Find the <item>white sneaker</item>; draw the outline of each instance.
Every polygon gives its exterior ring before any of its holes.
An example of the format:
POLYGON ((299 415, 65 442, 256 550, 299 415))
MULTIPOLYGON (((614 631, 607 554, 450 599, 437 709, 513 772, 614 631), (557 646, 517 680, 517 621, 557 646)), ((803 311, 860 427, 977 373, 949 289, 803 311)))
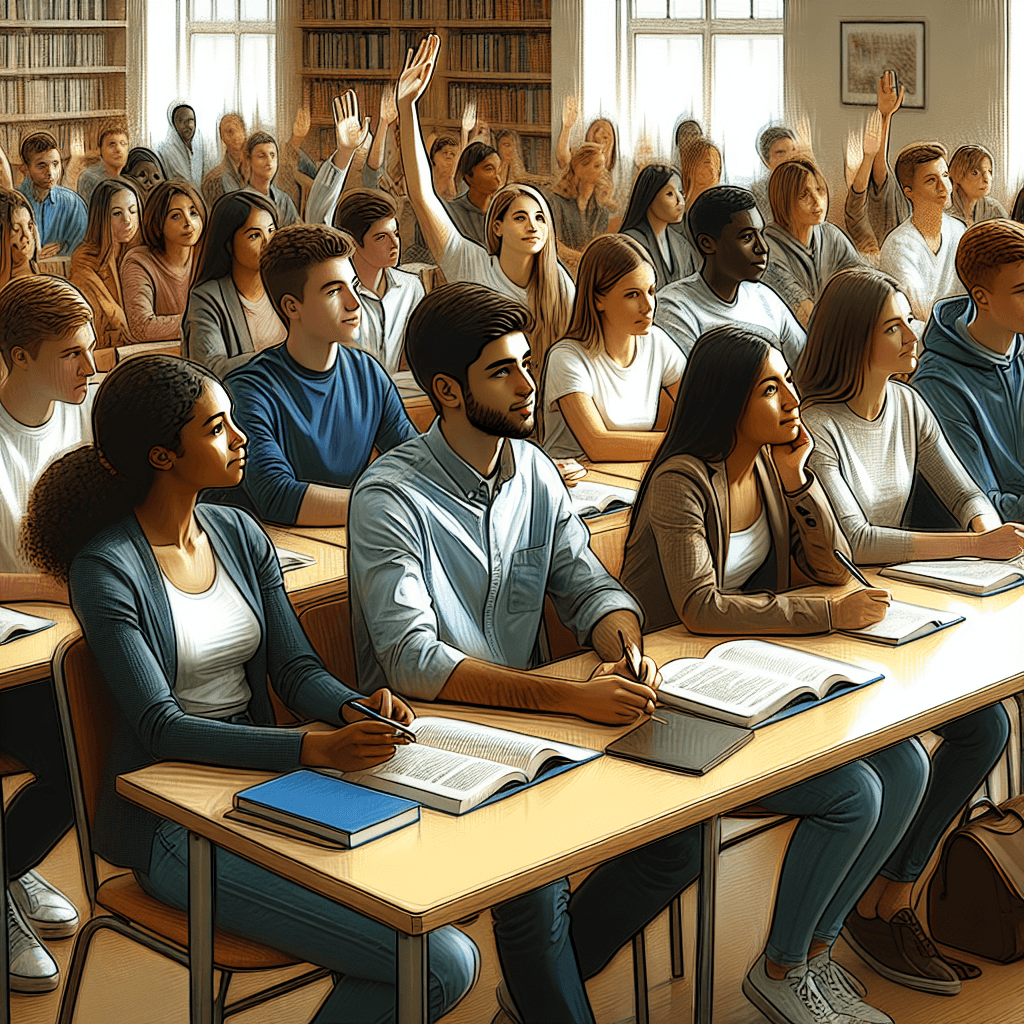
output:
POLYGON ((742 984, 743 993, 772 1024, 857 1024, 856 1019, 834 1009, 818 987, 814 976, 808 969, 806 964, 793 967, 782 980, 773 979, 766 973, 766 958, 763 953, 750 969, 742 984))
POLYGON ((831 958, 829 950, 825 950, 808 961, 808 971, 812 974, 818 987, 835 1010, 849 1015, 860 1024, 894 1024, 892 1018, 863 1000, 866 990, 856 977, 831 958))
POLYGON ((76 908, 66 896, 43 879, 36 871, 32 870, 10 883, 9 891, 24 917, 30 921, 39 935, 48 938, 63 938, 72 936, 78 928, 79 918, 76 908))
POLYGON ((59 967, 23 916, 13 900, 7 899, 7 922, 9 934, 9 973, 10 989, 15 992, 30 993, 48 992, 57 988, 59 983, 59 967))

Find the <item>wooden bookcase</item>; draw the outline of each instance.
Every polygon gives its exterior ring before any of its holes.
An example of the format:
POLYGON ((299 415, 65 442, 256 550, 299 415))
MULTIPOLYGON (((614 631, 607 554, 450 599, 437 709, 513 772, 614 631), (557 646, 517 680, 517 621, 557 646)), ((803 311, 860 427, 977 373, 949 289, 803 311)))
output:
POLYGON ((306 144, 318 159, 327 156, 334 146, 330 99, 347 88, 356 90, 362 112, 376 119, 382 88, 398 79, 407 51, 432 31, 443 39, 439 65, 419 111, 425 133, 447 128, 459 133, 464 103, 476 99, 479 115, 494 130, 508 126, 521 135, 527 167, 533 174, 549 173, 551 157, 551 33, 550 0, 302 0, 299 27, 301 37, 303 98, 309 100, 313 129, 306 144))
POLYGON ((55 135, 65 156, 74 138, 88 151, 97 148, 100 126, 112 119, 126 120, 127 37, 126 0, 0 0, 0 144, 14 163, 19 161, 20 138, 33 131, 46 130, 55 135))

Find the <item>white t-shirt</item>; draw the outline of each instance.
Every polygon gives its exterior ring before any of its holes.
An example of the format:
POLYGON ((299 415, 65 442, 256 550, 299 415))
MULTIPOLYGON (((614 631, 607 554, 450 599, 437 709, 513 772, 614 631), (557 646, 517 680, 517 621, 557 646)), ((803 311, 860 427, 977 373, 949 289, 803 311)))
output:
POLYGON ((963 223, 943 213, 939 253, 933 253, 917 227, 908 219, 892 230, 882 244, 879 261, 880 269, 894 277, 900 284, 910 303, 915 317, 922 321, 927 321, 934 303, 941 298, 964 293, 964 288, 957 275, 955 262, 958 245, 966 229, 963 223))
POLYGON ((97 388, 89 386, 85 400, 79 406, 55 401, 51 418, 41 426, 27 426, 14 419, 0 402, 0 573, 28 573, 36 571, 19 550, 21 524, 33 488, 47 466, 66 451, 91 440, 91 409, 97 388))
POLYGON ((722 585, 723 590, 736 591, 740 590, 765 561, 770 553, 772 540, 767 515, 762 503, 762 510, 756 521, 747 529, 730 533, 722 585))
POLYGON ((565 420, 557 402, 561 397, 574 393, 591 395, 607 430, 650 431, 656 423, 661 390, 680 379, 686 361, 680 350, 660 328, 652 326, 649 334, 636 337, 637 349, 629 367, 622 367, 608 356, 603 346, 589 353, 576 340, 564 339, 550 349, 545 366, 544 409, 545 438, 543 447, 552 458, 577 458, 585 454, 565 420))
POLYGON ((257 302, 252 302, 239 293, 238 297, 242 307, 251 339, 256 353, 281 343, 287 338, 287 329, 275 310, 269 296, 265 293, 257 302))

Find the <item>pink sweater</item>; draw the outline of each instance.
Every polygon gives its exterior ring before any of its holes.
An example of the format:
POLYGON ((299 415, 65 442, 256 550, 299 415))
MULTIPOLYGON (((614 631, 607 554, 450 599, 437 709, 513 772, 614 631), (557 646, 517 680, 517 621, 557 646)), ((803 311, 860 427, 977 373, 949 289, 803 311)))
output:
POLYGON ((122 259, 120 270, 125 312, 132 333, 137 341, 144 342, 179 339, 181 335, 181 319, 186 306, 192 268, 193 252, 184 267, 175 268, 168 265, 160 254, 154 252, 146 246, 138 246, 128 251, 122 259))

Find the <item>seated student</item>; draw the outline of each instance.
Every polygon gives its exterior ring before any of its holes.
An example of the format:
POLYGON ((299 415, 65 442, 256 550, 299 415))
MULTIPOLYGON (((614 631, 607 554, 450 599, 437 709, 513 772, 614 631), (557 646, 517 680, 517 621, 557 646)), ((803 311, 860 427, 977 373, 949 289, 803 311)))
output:
POLYGON ((795 365, 805 341, 804 331, 777 293, 761 281, 767 268, 769 248, 763 236, 763 223, 751 192, 731 186, 718 186, 703 193, 686 215, 703 261, 700 272, 666 286, 658 292, 658 308, 655 321, 688 356, 699 336, 715 326, 727 323, 747 323, 764 329, 778 344, 790 365, 795 365))
POLYGON ((265 290, 260 273, 260 256, 277 229, 276 208, 270 200, 255 192, 244 189, 223 194, 213 206, 200 244, 195 272, 182 321, 182 354, 208 368, 220 378, 249 361, 256 353, 285 341, 287 331, 265 290))
POLYGON ((638 173, 619 232, 631 237, 644 246, 650 256, 655 269, 657 290, 672 282, 689 276, 699 270, 701 261, 686 235, 678 231, 668 230, 671 226, 681 224, 685 216, 678 172, 665 164, 650 164, 638 173))
POLYGON ((862 262, 850 240, 838 227, 826 221, 829 202, 827 184, 819 169, 809 160, 795 157, 778 165, 771 175, 768 192, 775 222, 766 227, 764 233, 771 245, 768 266, 763 280, 784 299, 802 326, 806 328, 814 303, 828 279, 837 271, 862 262))
POLYGON ((654 268, 645 250, 633 239, 620 234, 599 236, 586 249, 581 260, 572 317, 565 337, 549 350, 542 382, 543 447, 553 459, 585 457, 593 461, 650 461, 662 440, 686 359, 660 328, 653 326, 655 306, 654 268))
POLYGON ((504 128, 495 132, 494 139, 494 145, 501 161, 499 169, 499 179, 501 186, 522 181, 528 178, 529 172, 525 164, 521 137, 515 129, 504 128))
POLYGON ((42 259, 52 256, 70 256, 84 237, 88 219, 87 208, 81 197, 70 189, 59 185, 62 172, 62 161, 56 140, 49 132, 32 133, 22 141, 20 151, 26 174, 19 189, 31 205, 42 248, 38 255, 42 259))
POLYGON ((167 177, 177 177, 192 184, 197 189, 201 188, 206 169, 204 144, 201 131, 197 128, 195 110, 187 101, 175 100, 168 106, 167 113, 169 128, 165 140, 158 145, 157 150, 167 177))
POLYGON ((356 275, 356 293, 363 309, 357 342, 358 346, 373 355, 391 375, 402 367, 405 329, 410 314, 424 296, 425 290, 418 276, 396 269, 401 253, 396 204, 386 193, 377 190, 353 189, 343 194, 334 211, 334 227, 347 233, 355 242, 352 264, 356 275))
POLYGON ((278 148, 276 140, 266 132, 256 131, 246 141, 246 152, 249 169, 249 184, 245 187, 270 199, 276 207, 278 226, 283 227, 299 222, 299 216, 293 201, 288 195, 276 187, 273 182, 278 170, 278 148))
POLYGON ((40 245, 31 205, 20 191, 0 188, 0 291, 11 279, 39 274, 38 257, 40 245))
POLYGON ((796 136, 792 129, 784 125, 777 124, 768 126, 761 131, 756 141, 756 147, 761 160, 766 169, 766 174, 750 184, 750 191, 754 194, 758 209, 767 225, 774 219, 769 197, 769 183, 771 174, 778 165, 802 155, 796 136))
POLYGON ((460 144, 455 135, 441 133, 435 137, 430 146, 429 154, 432 182, 435 193, 443 200, 450 201, 457 197, 458 191, 455 181, 455 173, 460 153, 460 144))
POLYGON ((112 368, 115 347, 136 342, 128 324, 119 269, 120 259, 139 234, 141 201, 129 179, 118 176, 101 180, 92 191, 87 232, 84 240, 72 257, 69 278, 84 295, 93 311, 97 350, 106 356, 103 369, 112 368))
MULTIPOLYGON (((29 548, 38 567, 69 584, 73 608, 119 711, 91 838, 97 854, 132 871, 149 895, 181 911, 188 907, 188 831, 120 798, 114 788, 115 775, 167 759, 281 773, 307 766, 353 771, 386 761, 404 741, 390 726, 361 717, 354 699, 401 723, 413 720, 409 707, 383 689, 363 698, 327 672, 305 636, 287 597, 273 545, 242 509, 196 503, 200 489, 237 486, 243 475, 246 437, 232 420, 229 397, 217 380, 198 365, 164 354, 123 362, 104 381, 94 407, 95 441, 55 462, 37 485, 26 525, 29 548), (281 700, 303 720, 318 719, 331 724, 327 732, 275 728, 267 677, 281 700)), ((391 929, 220 848, 215 859, 218 927, 332 969, 335 984, 313 1019, 316 1024, 394 1020, 397 937, 391 929)), ((471 987, 479 962, 475 945, 452 926, 430 933, 428 998, 432 1018, 449 1010, 471 987)))
MULTIPOLYGON (((702 193, 719 185, 721 179, 722 165, 721 153, 716 145, 708 138, 701 136, 697 138, 685 138, 680 150, 680 164, 681 188, 686 210, 689 211, 702 193)), ((685 231, 687 226, 684 220, 677 230, 685 231)))
POLYGON ((125 165, 121 172, 122 177, 130 178, 137 188, 143 200, 147 199, 157 185, 168 177, 160 159, 154 151, 145 147, 134 147, 129 151, 125 165))
MULTIPOLYGON (((595 722, 625 724, 653 711, 658 668, 643 657, 639 681, 627 678, 623 642, 643 652, 637 605, 590 552, 586 527, 573 512, 559 473, 545 454, 525 440, 533 431, 535 385, 531 379, 527 308, 484 287, 459 282, 431 292, 412 315, 406 335, 410 369, 440 415, 428 431, 373 462, 354 489, 349 527, 350 586, 358 688, 369 693, 384 685, 414 698, 576 715, 595 722), (587 681, 525 671, 538 664, 545 593, 580 640, 591 644, 603 662, 587 681)), ((696 877, 699 863, 697 829, 662 839, 598 868, 570 898, 566 878, 493 908, 497 946, 508 991, 498 996, 529 1024, 555 1021, 594 1022, 582 981, 598 973, 620 947, 696 877)))
POLYGON ((76 185, 77 191, 88 207, 95 188, 102 180, 119 177, 126 163, 129 146, 129 142, 126 125, 115 123, 104 126, 100 133, 98 141, 100 162, 86 169, 79 175, 76 185))
POLYGON ((238 113, 227 113, 221 117, 219 124, 219 136, 224 148, 224 155, 221 163, 208 172, 203 179, 201 190, 208 207, 212 207, 220 196, 244 188, 248 183, 249 170, 247 164, 245 123, 238 113))
POLYGON ((488 203, 501 186, 499 174, 501 160, 494 148, 479 141, 470 143, 460 154, 455 173, 456 188, 466 187, 464 191, 452 199, 443 199, 444 206, 457 229, 463 236, 482 246, 486 246, 486 219, 488 203))
POLYGON ((961 292, 955 269, 956 248, 965 230, 963 223, 943 212, 950 202, 950 184, 944 148, 936 143, 921 143, 903 148, 897 160, 895 174, 912 208, 912 215, 892 230, 881 246, 879 268, 897 280, 908 299, 916 320, 927 321, 933 305, 938 299, 961 292))
MULTIPOLYGON (((922 339, 925 349, 911 383, 931 408, 949 444, 1003 519, 1024 522, 1024 317, 1018 307, 1020 290, 1024 287, 1024 226, 1007 219, 983 221, 968 229, 959 243, 956 263, 958 275, 969 295, 940 300, 934 307, 922 339)), ((942 522, 930 501, 915 501, 915 523, 935 526, 942 522)))
POLYGON ((965 145, 956 150, 949 162, 949 176, 953 186, 950 215, 968 227, 987 220, 1008 217, 1005 208, 990 195, 993 175, 993 156, 985 147, 978 145, 965 145))
POLYGON ((349 237, 324 225, 295 225, 277 232, 261 253, 260 270, 264 287, 287 330, 286 343, 264 351, 228 376, 227 383, 235 400, 238 422, 249 436, 245 489, 261 519, 291 525, 345 525, 352 484, 370 461, 373 450, 383 453, 416 434, 393 383, 375 358, 352 346, 362 318, 351 261, 354 247, 349 237))
MULTIPOLYGON (((36 572, 19 545, 20 529, 34 484, 53 458, 89 439, 93 391, 86 386, 94 372, 92 312, 83 297, 65 280, 47 275, 17 279, 0 292, 0 355, 5 370, 0 388, 0 602, 34 600, 68 602, 66 587, 36 572)), ((57 989, 60 969, 41 939, 71 936, 79 926, 75 905, 33 871, 72 826, 72 806, 58 718, 51 681, 47 680, 0 692, 0 752, 16 757, 33 773, 34 781, 19 791, 6 811, 6 878, 0 864, 0 884, 8 884, 8 949, 0 949, 0 957, 7 957, 12 991, 30 993, 57 989)))
POLYGON ((467 281, 482 284, 528 306, 534 319, 530 337, 535 367, 539 375, 547 349, 566 333, 574 292, 572 280, 557 260, 555 234, 547 202, 539 191, 522 184, 507 186, 493 196, 487 212, 486 249, 463 236, 431 188, 426 155, 420 136, 417 103, 429 84, 440 46, 438 36, 429 36, 406 63, 397 88, 400 127, 405 155, 409 195, 427 244, 449 282, 467 281))
MULTIPOLYGON (((724 325, 703 335, 693 349, 665 440, 642 482, 633 514, 621 580, 643 607, 647 629, 681 622, 692 632, 703 634, 801 635, 866 626, 883 618, 890 598, 884 590, 862 589, 840 596, 789 595, 791 558, 810 579, 833 587, 850 579, 832 551, 850 552, 819 482, 806 468, 813 443, 800 421, 799 401, 786 363, 768 339, 740 325, 724 325)), ((862 1002, 844 969, 831 960, 830 951, 851 908, 894 847, 926 791, 928 758, 915 738, 758 801, 765 810, 800 817, 781 869, 773 921, 764 954, 753 965, 742 986, 747 997, 773 1021, 890 1021, 889 1017, 862 1002)))
POLYGON ((605 158, 602 148, 596 143, 585 143, 574 149, 569 163, 557 181, 546 193, 553 218, 553 223, 560 250, 573 250, 575 263, 585 247, 596 237, 607 232, 609 220, 609 209, 604 204, 600 188, 601 179, 605 172, 605 158))
POLYGON ((144 244, 133 247, 122 258, 120 269, 126 316, 131 333, 139 343, 179 339, 181 335, 181 319, 185 309, 193 269, 195 248, 203 231, 206 212, 202 199, 194 187, 179 179, 169 179, 158 184, 146 201, 142 217, 142 235, 144 244))
MULTIPOLYGON (((815 443, 808 465, 827 493, 858 564, 875 564, 963 556, 1002 559, 1017 557, 1024 551, 1024 525, 1001 522, 990 502, 977 488, 949 446, 924 400, 911 388, 891 378, 915 370, 916 337, 910 325, 910 305, 892 278, 867 268, 844 270, 829 281, 812 316, 807 346, 795 373, 803 404, 801 416, 815 443), (913 532, 902 528, 915 473, 920 473, 964 530, 958 533, 913 532)), ((934 730, 944 739, 932 761, 932 778, 926 798, 903 839, 846 922, 846 934, 855 951, 888 980, 926 991, 955 995, 963 978, 976 976, 978 969, 937 953, 911 906, 912 890, 946 829, 997 762, 1007 740, 1009 723, 1001 706, 995 704, 934 730)))

